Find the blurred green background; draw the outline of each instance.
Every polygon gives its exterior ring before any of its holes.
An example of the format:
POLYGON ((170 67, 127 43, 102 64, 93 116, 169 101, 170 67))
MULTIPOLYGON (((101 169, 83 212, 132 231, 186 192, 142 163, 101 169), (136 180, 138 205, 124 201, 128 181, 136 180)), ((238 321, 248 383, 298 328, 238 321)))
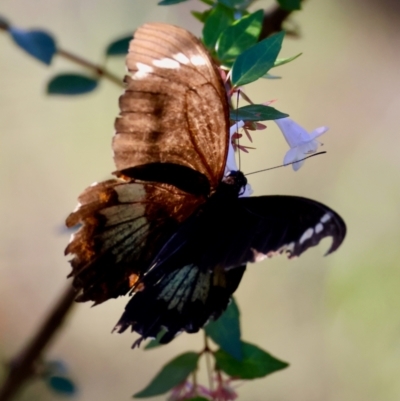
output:
MULTIPOLYGON (((304 52, 299 59, 272 72, 283 80, 264 80, 249 86, 247 92, 256 103, 277 98, 276 107, 310 130, 325 124, 331 128, 322 138, 327 155, 309 160, 299 172, 284 168, 252 176, 251 183, 256 194, 292 194, 313 198, 329 205, 343 216, 348 226, 348 236, 338 252, 323 259, 329 240, 295 260, 276 258, 250 266, 236 295, 242 314, 242 332, 245 340, 257 344, 291 364, 290 368, 263 379, 239 387, 240 399, 251 401, 398 401, 400 397, 400 271, 399 267, 400 245, 400 134, 400 50, 400 5, 398 1, 340 0, 306 1, 302 10, 291 18, 300 28, 300 39, 285 39, 281 58, 304 52)), ((107 178, 114 169, 110 145, 120 89, 105 80, 94 93, 77 98, 45 96, 46 82, 57 72, 81 72, 80 68, 57 57, 51 67, 47 68, 18 49, 5 34, 0 32, 0 186, 1 190, 0 213, 0 357, 3 361, 18 352, 65 287, 69 266, 63 252, 69 238, 62 228, 65 217, 75 207, 78 194, 91 183, 107 178)), ((77 400, 126 400, 145 386, 162 364, 181 352, 202 347, 202 336, 185 334, 164 348, 150 351, 130 350, 135 335, 109 334, 128 300, 121 298, 93 308, 88 304, 79 304, 49 351, 48 358, 61 359, 67 363, 80 390, 77 400)), ((54 34, 60 47, 101 63, 104 49, 110 41, 131 32, 143 22, 160 21, 178 24, 199 35, 202 27, 190 15, 189 10, 201 8, 200 2, 193 1, 172 7, 157 7, 156 1, 142 0, 1 0, 0 13, 21 28, 43 28, 54 34)), ((276 125, 270 122, 266 131, 254 134, 256 150, 242 157, 242 171, 247 172, 280 164, 287 146, 276 125)), ((21 400, 56 400, 40 382, 29 386, 21 396, 21 400)), ((122 77, 125 69, 122 58, 109 62, 108 67, 122 77)), ((269 7, 272 2, 258 1, 253 8, 269 7)))

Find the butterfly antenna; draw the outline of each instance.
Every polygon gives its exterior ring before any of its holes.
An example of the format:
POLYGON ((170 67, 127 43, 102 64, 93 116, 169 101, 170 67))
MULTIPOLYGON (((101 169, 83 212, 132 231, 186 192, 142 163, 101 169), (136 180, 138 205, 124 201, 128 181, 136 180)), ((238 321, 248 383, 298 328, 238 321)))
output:
MULTIPOLYGON (((240 139, 239 134, 237 140, 238 157, 238 161, 239 171, 241 171, 241 160, 240 143, 240 139)), ((239 88, 237 92, 236 107, 236 125, 238 121, 238 106, 239 100, 240 90, 239 88)))
POLYGON ((326 151, 321 151, 308 156, 301 159, 297 160, 296 161, 280 165, 265 169, 256 171, 246 174, 244 175, 246 176, 258 173, 283 167, 305 160, 315 156, 321 155, 327 153, 326 151))

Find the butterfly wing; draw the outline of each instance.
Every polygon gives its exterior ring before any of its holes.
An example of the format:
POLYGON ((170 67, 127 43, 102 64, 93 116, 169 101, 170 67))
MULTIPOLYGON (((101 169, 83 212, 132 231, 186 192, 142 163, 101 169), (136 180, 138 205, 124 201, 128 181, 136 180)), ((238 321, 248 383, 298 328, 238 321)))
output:
POLYGON ((332 237, 332 244, 327 253, 335 251, 341 245, 346 233, 345 223, 337 213, 321 203, 305 198, 289 196, 261 196, 263 197, 242 198, 210 200, 180 226, 179 230, 167 241, 155 258, 152 269, 144 279, 141 293, 134 294, 116 328, 121 332, 130 326, 144 337, 154 336, 164 327, 168 332, 164 337, 164 342, 170 340, 179 332, 184 330, 190 332, 197 331, 208 319, 217 317, 226 306, 229 298, 240 282, 246 263, 259 261, 265 258, 286 252, 289 257, 299 256, 310 247, 315 246, 325 237, 332 237))
POLYGON ((325 205, 310 199, 293 196, 281 196, 277 195, 246 198, 238 198, 237 203, 237 209, 238 229, 229 233, 227 241, 237 242, 239 237, 243 240, 243 245, 237 247, 233 252, 226 251, 227 256, 223 263, 229 266, 241 263, 240 261, 257 262, 267 257, 271 257, 285 252, 289 258, 298 257, 309 248, 318 245, 321 240, 326 237, 332 237, 332 243, 326 254, 327 255, 335 251, 342 243, 346 234, 346 226, 342 218, 334 211, 325 205))
POLYGON ((80 229, 73 235, 64 253, 73 255, 71 262, 72 270, 70 276, 74 277, 73 286, 82 291, 76 300, 81 301, 93 300, 96 304, 111 298, 124 294, 135 285, 147 269, 156 252, 181 222, 185 220, 203 201, 200 197, 189 194, 171 185, 128 181, 123 179, 114 179, 90 186, 80 195, 78 207, 67 219, 66 223, 69 228, 81 223, 80 229))
POLYGON ((157 336, 161 329, 168 330, 159 341, 166 344, 173 339, 177 333, 184 331, 191 333, 197 332, 211 319, 217 319, 227 307, 232 294, 237 288, 245 270, 246 266, 241 266, 228 271, 221 269, 203 270, 191 262, 177 269, 154 270, 144 277, 141 290, 135 293, 127 305, 124 313, 114 329, 121 333, 130 327, 144 338, 157 336))
POLYGON ((166 243, 157 255, 154 261, 155 266, 161 266, 173 259, 177 249, 186 249, 188 259, 192 259, 203 268, 213 269, 217 265, 227 270, 249 262, 257 262, 267 257, 271 257, 277 254, 285 253, 290 257, 297 257, 310 247, 315 246, 325 237, 332 237, 332 243, 326 255, 335 251, 343 241, 346 234, 346 226, 342 218, 334 211, 325 205, 316 201, 302 197, 278 195, 274 196, 246 197, 219 200, 215 197, 206 204, 184 224, 179 229, 166 243))
POLYGON ((137 29, 131 42, 126 62, 130 74, 125 79, 126 89, 120 100, 121 112, 115 123, 116 132, 113 140, 114 160, 119 172, 140 165, 166 162, 185 166, 204 174, 207 178, 212 188, 216 188, 223 176, 228 149, 229 131, 228 104, 225 90, 220 75, 208 53, 199 40, 186 30, 170 25, 158 23, 144 25, 137 29))

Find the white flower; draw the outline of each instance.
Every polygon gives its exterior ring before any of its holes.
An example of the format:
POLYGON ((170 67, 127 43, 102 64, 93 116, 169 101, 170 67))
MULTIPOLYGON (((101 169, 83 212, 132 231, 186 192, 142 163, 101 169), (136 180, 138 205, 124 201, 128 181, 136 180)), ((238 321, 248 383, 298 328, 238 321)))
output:
POLYGON ((315 153, 318 147, 319 143, 315 138, 316 138, 325 133, 328 129, 328 127, 320 127, 309 133, 305 129, 289 118, 284 118, 273 121, 278 125, 291 149, 286 154, 284 158, 284 164, 293 163, 292 167, 295 172, 304 164, 304 160, 296 162, 296 161, 304 158, 313 153, 315 153))
MULTIPOLYGON (((225 170, 225 175, 227 175, 232 171, 237 171, 239 170, 236 163, 235 154, 231 139, 233 134, 237 132, 239 129, 243 127, 245 123, 243 121, 239 121, 230 127, 230 135, 228 153, 225 170)), ((240 197, 247 196, 245 197, 250 196, 253 192, 252 188, 251 188, 250 184, 247 184, 243 193, 239 195, 240 197)))

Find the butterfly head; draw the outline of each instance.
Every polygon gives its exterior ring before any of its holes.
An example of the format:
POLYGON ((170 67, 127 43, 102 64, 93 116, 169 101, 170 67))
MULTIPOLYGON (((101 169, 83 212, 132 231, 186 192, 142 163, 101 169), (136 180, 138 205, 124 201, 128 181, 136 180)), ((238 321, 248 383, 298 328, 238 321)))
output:
POLYGON ((223 178, 222 182, 230 187, 231 190, 235 191, 238 195, 242 195, 246 189, 247 181, 246 177, 244 175, 241 171, 237 170, 238 171, 231 171, 228 175, 223 178))

